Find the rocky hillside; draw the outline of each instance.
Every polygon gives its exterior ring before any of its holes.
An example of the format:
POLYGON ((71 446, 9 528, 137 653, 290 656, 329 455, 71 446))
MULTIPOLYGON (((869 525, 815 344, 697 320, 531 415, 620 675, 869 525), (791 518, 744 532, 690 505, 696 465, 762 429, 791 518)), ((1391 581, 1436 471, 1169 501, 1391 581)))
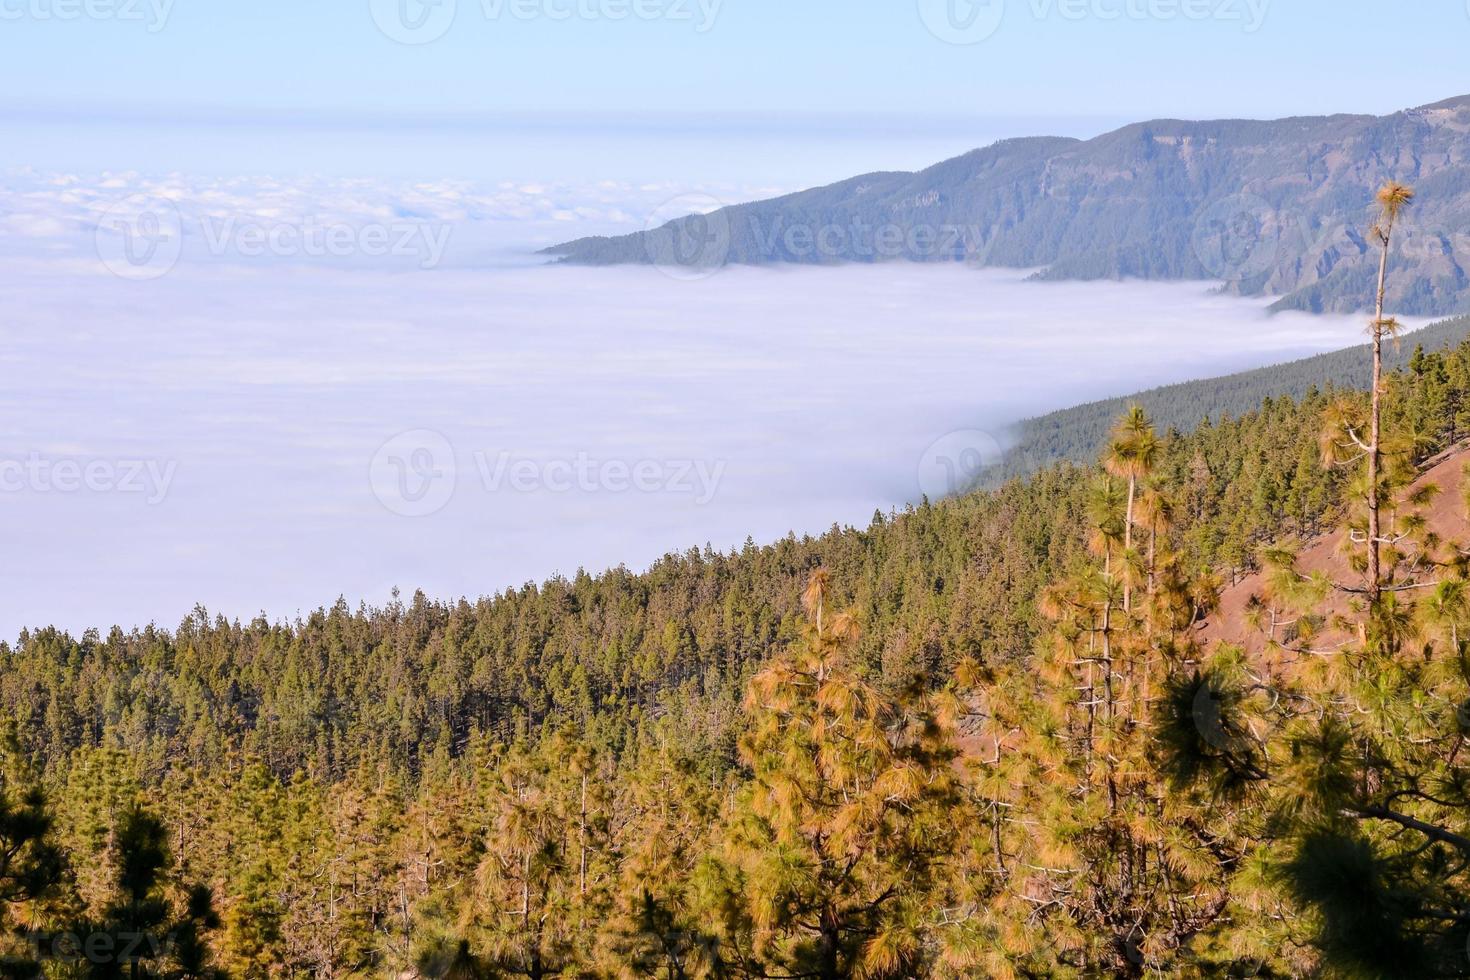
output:
POLYGON ((874 261, 967 261, 979 266, 1038 268, 1047 279, 1147 278, 1216 280, 1242 295, 1280 295, 1279 308, 1343 312, 1363 309, 1376 268, 1368 233, 1372 192, 1387 177, 1415 184, 1420 194, 1397 248, 1391 308, 1403 314, 1450 315, 1470 308, 1470 95, 1382 117, 1343 115, 1263 121, 1154 121, 1135 124, 1090 140, 1031 138, 1004 141, 915 173, 875 173, 791 195, 678 219, 649 231, 615 238, 588 238, 553 247, 548 253, 578 264, 663 263, 707 267, 731 263, 874 261))

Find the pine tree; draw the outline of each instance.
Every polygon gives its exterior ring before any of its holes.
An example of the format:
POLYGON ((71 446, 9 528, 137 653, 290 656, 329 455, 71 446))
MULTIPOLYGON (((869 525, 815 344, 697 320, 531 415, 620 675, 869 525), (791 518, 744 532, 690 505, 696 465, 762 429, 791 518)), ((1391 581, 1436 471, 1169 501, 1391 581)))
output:
POLYGON ((741 756, 752 776, 730 816, 724 845, 725 907, 711 917, 724 943, 721 952, 742 972, 756 976, 869 977, 900 977, 922 972, 935 923, 926 903, 955 834, 949 808, 956 803, 953 728, 958 706, 952 694, 932 690, 919 677, 890 700, 858 673, 853 654, 859 631, 853 615, 828 613, 832 575, 821 568, 811 576, 802 598, 810 622, 799 642, 753 678, 745 702, 751 725, 741 744, 741 756))
MULTIPOLYGON (((1467 731, 1462 705, 1470 702, 1469 674, 1459 636, 1466 619, 1463 550, 1429 532, 1421 512, 1439 488, 1419 481, 1415 465, 1453 419, 1429 422, 1394 397, 1405 390, 1422 395, 1439 374, 1425 358, 1396 386, 1381 378, 1381 345, 1398 325, 1383 313, 1388 258, 1394 226, 1414 192, 1390 182, 1378 194, 1381 217, 1374 233, 1382 249, 1373 330, 1373 386, 1366 401, 1343 395, 1328 402, 1323 418, 1322 447, 1325 464, 1349 471, 1345 556, 1363 583, 1298 570, 1294 545, 1288 541, 1264 552, 1270 618, 1266 652, 1272 663, 1260 686, 1270 707, 1253 713, 1271 726, 1263 767, 1270 792, 1267 818, 1257 830, 1256 892, 1272 886, 1290 911, 1282 929, 1243 927, 1239 937, 1263 958, 1274 957, 1283 942, 1314 947, 1320 962, 1292 966, 1352 977, 1463 975, 1470 902, 1466 901, 1470 849, 1470 784, 1458 763, 1467 731), (1298 617, 1277 633, 1278 607, 1298 617)), ((1250 713, 1243 700, 1221 712, 1250 713)))
MULTIPOLYGON (((1123 522, 1124 534, 1124 560, 1131 566, 1134 562, 1134 549, 1135 505, 1139 483, 1151 474, 1161 453, 1161 445, 1153 428, 1142 408, 1134 404, 1119 421, 1113 432, 1109 450, 1104 460, 1108 473, 1127 480, 1127 504, 1123 522)), ((1131 610, 1132 601, 1132 574, 1126 571, 1122 605, 1125 611, 1131 610)))
POLYGON ((724 787, 701 775, 695 759, 678 742, 671 725, 663 724, 641 751, 638 760, 625 775, 625 787, 615 807, 618 817, 615 834, 621 866, 605 955, 612 971, 623 977, 697 978, 715 975, 721 966, 714 938, 704 933, 699 921, 694 880, 700 861, 710 849, 712 832, 719 821, 724 787))
POLYGON ((535 749, 516 745, 501 763, 488 801, 490 828, 470 899, 465 908, 460 930, 475 954, 500 974, 540 980, 574 974, 583 958, 597 948, 596 933, 607 917, 613 862, 608 840, 609 806, 605 778, 597 752, 575 730, 565 729, 535 749))
POLYGON ((1158 489, 1147 483, 1157 440, 1140 412, 1125 417, 1108 456, 1088 513, 1095 559, 1045 590, 1040 606, 1057 625, 1037 664, 1009 677, 991 699, 991 736, 1006 784, 991 786, 1014 816, 1000 822, 994 850, 1008 880, 993 899, 988 921, 997 948, 977 961, 994 975, 1056 974, 1138 976, 1192 962, 1192 945, 1219 920, 1229 898, 1223 882, 1237 848, 1211 824, 1215 800, 1177 792, 1176 760, 1161 750, 1160 737, 1178 724, 1178 690, 1189 685, 1195 654, 1188 633, 1197 612, 1194 589, 1180 570, 1168 534, 1171 505, 1158 489), (1126 601, 1128 577, 1148 584, 1142 603, 1126 601), (1135 552, 1132 527, 1148 536, 1144 556, 1135 552), (1126 494, 1117 491, 1113 475, 1131 476, 1126 494), (1120 526, 1126 563, 1114 562, 1120 526))
POLYGON ((1365 449, 1367 455, 1368 565, 1368 592, 1370 601, 1378 601, 1381 587, 1380 556, 1379 477, 1381 449, 1382 343, 1384 338, 1398 335, 1399 324, 1396 320, 1385 316, 1385 301, 1388 263, 1395 226, 1402 213, 1413 201, 1414 191, 1405 185, 1390 181, 1382 186, 1375 197, 1381 215, 1372 232, 1381 247, 1375 304, 1375 317, 1371 326, 1373 361, 1371 389, 1371 414, 1368 443, 1365 449))
POLYGON ((26 976, 40 967, 35 957, 42 952, 34 941, 38 919, 35 906, 54 892, 62 882, 66 861, 52 834, 53 819, 44 793, 30 766, 22 758, 13 731, 6 733, 0 745, 0 975, 26 976), (24 939, 28 933, 33 937, 31 943, 24 939))
POLYGON ((171 873, 174 865, 165 824, 141 807, 131 805, 120 814, 111 845, 110 869, 115 887, 114 899, 102 910, 101 917, 70 925, 65 934, 80 939, 79 948, 72 952, 82 975, 97 980, 158 978, 162 980, 210 980, 223 975, 212 967, 206 935, 220 926, 209 888, 177 881, 171 873))

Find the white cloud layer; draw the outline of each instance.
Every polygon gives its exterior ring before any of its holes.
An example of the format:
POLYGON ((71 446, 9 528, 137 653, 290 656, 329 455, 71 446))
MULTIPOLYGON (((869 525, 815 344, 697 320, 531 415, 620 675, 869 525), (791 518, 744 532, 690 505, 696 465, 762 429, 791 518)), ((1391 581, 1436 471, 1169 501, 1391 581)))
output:
POLYGON ((383 226, 420 227, 441 231, 448 245, 438 265, 479 267, 514 248, 519 254, 573 237, 635 230, 667 204, 693 192, 728 204, 765 196, 784 189, 726 184, 691 187, 662 182, 599 181, 573 184, 503 181, 481 184, 466 180, 399 181, 375 178, 323 178, 288 180, 266 177, 207 177, 106 172, 93 175, 42 173, 20 168, 0 174, 0 254, 28 256, 43 250, 90 258, 98 256, 100 228, 104 253, 116 219, 133 220, 143 211, 176 220, 182 232, 182 258, 198 263, 223 263, 281 259, 296 263, 317 261, 335 265, 373 264, 356 238, 348 238, 346 247, 315 254, 303 242, 310 232, 383 226), (253 253, 245 236, 263 236, 264 245, 253 253))
POLYGON ((673 196, 665 185, 469 187, 458 183, 215 181, 111 175, 97 180, 21 173, 0 189, 0 365, 7 438, 0 450, 0 515, 10 548, 0 588, 0 637, 48 622, 72 629, 176 622, 196 601, 232 617, 288 617, 335 599, 384 601, 393 585, 446 597, 487 593, 554 573, 647 563, 663 553, 709 542, 720 548, 857 521, 913 500, 925 489, 927 447, 965 445, 1017 418, 1080 401, 1345 346, 1362 338, 1362 318, 1265 317, 1260 303, 1209 295, 1204 284, 1029 284, 1016 274, 916 265, 726 270, 700 282, 677 281, 652 268, 532 268, 524 243, 630 227, 626 219, 673 196), (97 256, 90 226, 123 194, 172 201, 187 221, 204 214, 360 224, 406 217, 454 225, 456 250, 437 268, 291 256, 185 255, 161 276, 140 282, 113 275, 97 256), (463 243, 481 234, 479 247, 520 261, 479 262, 463 243))

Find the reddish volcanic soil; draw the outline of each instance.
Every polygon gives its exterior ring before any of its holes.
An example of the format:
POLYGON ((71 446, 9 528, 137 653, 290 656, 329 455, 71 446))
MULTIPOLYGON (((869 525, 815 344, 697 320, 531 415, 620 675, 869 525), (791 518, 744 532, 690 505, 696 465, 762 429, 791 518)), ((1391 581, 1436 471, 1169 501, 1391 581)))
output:
MULTIPOLYGON (((1262 622, 1250 623, 1246 610, 1253 595, 1265 599, 1265 584, 1260 572, 1245 577, 1223 591, 1218 606, 1197 629, 1201 645, 1207 650, 1222 642, 1240 645, 1250 654, 1259 654, 1266 647, 1271 618, 1269 601, 1262 611, 1262 622)), ((1446 543, 1462 541, 1466 538, 1467 524, 1462 488, 1464 483, 1462 470, 1470 459, 1470 444, 1463 443, 1430 460, 1409 491, 1430 484, 1437 486, 1441 492, 1420 510, 1429 529, 1446 543)), ((1297 568, 1307 574, 1322 570, 1335 582, 1357 585, 1363 581, 1363 575, 1351 569, 1342 548, 1347 531, 1339 529, 1306 542, 1300 550, 1297 568)), ((1352 596, 1334 591, 1325 604, 1327 614, 1347 611, 1352 596)), ((1313 639, 1312 646, 1318 649, 1331 649, 1347 639, 1343 635, 1325 631, 1313 639)), ((1278 613, 1278 621, 1291 620, 1292 614, 1284 611, 1278 613)), ((1391 527, 1385 515, 1385 528, 1391 527)))

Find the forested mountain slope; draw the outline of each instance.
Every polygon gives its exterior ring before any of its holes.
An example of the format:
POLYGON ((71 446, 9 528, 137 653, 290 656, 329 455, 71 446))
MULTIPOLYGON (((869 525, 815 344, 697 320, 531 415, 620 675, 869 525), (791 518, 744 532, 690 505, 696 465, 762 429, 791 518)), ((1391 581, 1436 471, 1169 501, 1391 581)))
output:
POLYGON ((874 173, 772 200, 732 206, 633 235, 576 240, 546 250, 564 261, 587 264, 668 263, 707 266, 741 263, 909 260, 970 262, 977 265, 1043 269, 1042 277, 1057 279, 1139 278, 1218 280, 1242 294, 1282 296, 1277 307, 1329 312, 1363 310, 1376 270, 1368 190, 1388 178, 1414 183, 1429 203, 1415 214, 1394 257, 1390 308, 1413 315, 1452 315, 1470 309, 1470 95, 1382 117, 1357 115, 1201 122, 1153 119, 1091 139, 1033 138, 1007 140, 920 171, 874 173))
MULTIPOLYGON (((258 756, 283 776, 303 767, 336 778, 365 760, 387 760, 414 773, 435 749, 456 754, 478 734, 506 741, 569 720, 619 745, 633 737, 643 716, 677 717, 713 766, 734 762, 729 729, 747 676, 796 633, 801 588, 812 567, 827 566, 842 605, 856 604, 867 625, 860 648, 865 664, 883 672, 944 671, 969 653, 1011 661, 1027 656, 1038 630, 1034 598, 1054 575, 1086 551, 1087 466, 1063 464, 999 488, 873 518, 872 524, 727 552, 697 549, 667 556, 643 574, 621 569, 534 584, 477 600, 433 601, 422 595, 384 608, 352 607, 341 601, 294 622, 229 622, 199 610, 173 630, 155 626, 74 636, 41 627, 0 648, 0 706, 20 719, 27 747, 49 766, 61 764, 81 745, 121 741, 157 760, 209 767, 232 745, 258 756)), ((1283 399, 1242 417, 1168 439, 1161 469, 1186 497, 1178 529, 1198 567, 1244 567, 1260 542, 1284 529, 1315 530, 1332 504, 1338 477, 1312 465, 1316 416, 1328 397, 1318 392, 1299 404, 1283 399)))
MULTIPOLYGON (((1364 345, 1225 376, 1180 383, 1063 409, 1019 423, 1005 458, 984 475, 986 484, 994 485, 1059 461, 1083 462, 1095 459, 1105 448, 1113 422, 1131 405, 1142 406, 1159 428, 1189 433, 1206 418, 1216 420, 1255 411, 1265 399, 1284 397, 1300 399, 1313 389, 1324 390, 1331 387, 1365 390, 1371 378, 1370 346, 1364 345)), ((1470 317, 1459 317, 1435 323, 1405 334, 1385 350, 1385 364, 1391 369, 1406 366, 1419 347, 1431 352, 1459 345, 1470 332, 1470 317)))
MULTIPOLYGON (((576 576, 477 600, 324 608, 297 622, 230 623, 200 611, 179 626, 72 636, 42 627, 0 647, 0 710, 14 735, 6 773, 36 773, 69 869, 43 900, 21 904, 26 923, 129 922, 120 883, 139 881, 190 929, 207 931, 214 961, 236 975, 597 976, 975 976, 1306 975, 1327 962, 1370 967, 1390 957, 1430 976, 1463 952, 1456 864, 1412 841, 1320 830, 1334 813, 1277 807, 1388 782, 1345 779, 1305 791, 1284 742, 1265 754, 1240 732, 1304 739, 1312 693, 1253 694, 1249 662, 1194 636, 1220 585, 1254 569, 1266 545, 1320 535, 1343 518, 1353 472, 1320 462, 1323 418, 1362 411, 1363 398, 1317 392, 1181 434, 1159 434, 1146 457, 1115 451, 1106 466, 1058 464, 1023 480, 810 538, 670 556, 647 572, 576 576), (166 840, 163 878, 121 878, 128 839, 166 840), (1376 888, 1419 897, 1349 928, 1376 888), (1322 894, 1310 882, 1322 859, 1365 875, 1322 894), (1001 750, 955 760, 962 739, 1001 750), (219 920, 188 894, 207 884, 219 920), (1247 724, 1226 713, 1248 708, 1268 721, 1247 724), (1371 949, 1341 941, 1370 934, 1371 949)), ((1470 344, 1422 358, 1389 378, 1388 425, 1407 434, 1406 465, 1455 444, 1470 427, 1470 344)), ((1398 751, 1439 749, 1442 699, 1464 681, 1438 668, 1398 751)), ((1359 763, 1339 758, 1303 770, 1332 774, 1359 763)), ((1405 610, 1394 635, 1422 628, 1405 610)), ((1374 682, 1411 676, 1372 667, 1374 682)))

